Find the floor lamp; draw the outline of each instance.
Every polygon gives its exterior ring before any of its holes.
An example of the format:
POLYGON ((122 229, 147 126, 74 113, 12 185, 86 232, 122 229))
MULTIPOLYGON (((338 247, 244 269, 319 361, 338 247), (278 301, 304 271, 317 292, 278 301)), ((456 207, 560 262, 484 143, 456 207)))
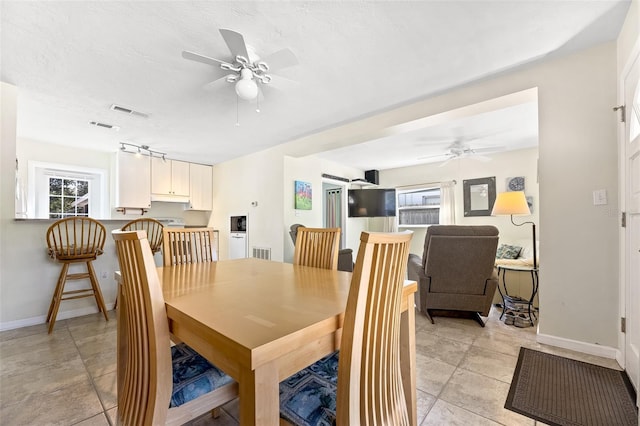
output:
POLYGON ((533 232, 533 268, 538 268, 537 259, 536 236, 536 226, 534 222, 529 221, 518 224, 513 221, 513 215, 531 215, 531 213, 523 191, 512 191, 497 194, 491 215, 493 216, 510 215, 512 224, 516 226, 520 226, 531 223, 533 232))

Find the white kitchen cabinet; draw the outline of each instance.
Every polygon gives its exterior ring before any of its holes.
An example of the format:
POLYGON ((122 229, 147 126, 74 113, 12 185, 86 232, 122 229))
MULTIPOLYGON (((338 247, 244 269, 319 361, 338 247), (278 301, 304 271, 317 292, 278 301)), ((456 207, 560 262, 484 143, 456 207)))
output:
POLYGON ((164 201, 163 196, 176 197, 189 197, 190 183, 189 184, 190 174, 190 164, 186 162, 174 160, 164 160, 161 158, 151 157, 151 191, 153 200, 164 201))
POLYGON ((212 166, 190 163, 190 197, 189 210, 203 210, 208 211, 212 210, 213 204, 212 198, 213 180, 213 170, 212 166))
POLYGON ((141 208, 148 209, 151 205, 151 181, 150 183, 151 169, 150 158, 147 156, 138 156, 134 154, 118 151, 116 159, 116 197, 115 208, 141 208))

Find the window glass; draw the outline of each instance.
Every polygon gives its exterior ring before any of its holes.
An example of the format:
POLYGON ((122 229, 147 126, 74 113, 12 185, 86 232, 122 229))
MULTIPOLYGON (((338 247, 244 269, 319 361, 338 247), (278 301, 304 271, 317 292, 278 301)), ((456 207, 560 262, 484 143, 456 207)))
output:
POLYGON ((89 190, 90 185, 88 180, 57 177, 49 177, 49 218, 57 219, 75 216, 89 216, 90 195, 89 190))
POLYGON ((632 109, 631 113, 629 114, 630 118, 630 141, 633 141, 640 133, 640 84, 638 84, 634 98, 632 109))
POLYGON ((398 191, 397 211, 398 223, 398 227, 418 227, 431 225, 439 223, 440 206, 441 201, 440 196, 440 188, 423 188, 419 189, 406 191, 398 191))
POLYGON ((58 219, 75 216, 89 216, 100 219, 109 217, 109 210, 107 170, 65 164, 34 161, 28 161, 28 191, 26 215, 22 217, 58 219))

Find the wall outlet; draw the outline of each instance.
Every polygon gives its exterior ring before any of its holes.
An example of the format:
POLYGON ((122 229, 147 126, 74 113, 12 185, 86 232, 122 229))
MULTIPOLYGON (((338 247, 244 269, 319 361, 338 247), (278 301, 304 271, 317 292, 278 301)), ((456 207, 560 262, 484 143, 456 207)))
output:
POLYGON ((103 279, 107 279, 108 277, 108 273, 107 271, 103 271, 101 274, 101 278, 103 279))

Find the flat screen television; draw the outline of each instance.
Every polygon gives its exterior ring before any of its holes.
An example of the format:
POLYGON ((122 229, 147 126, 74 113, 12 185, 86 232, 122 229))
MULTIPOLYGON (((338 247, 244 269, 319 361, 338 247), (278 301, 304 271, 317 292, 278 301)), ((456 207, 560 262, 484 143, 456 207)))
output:
POLYGON ((396 198, 395 189, 353 189, 348 191, 348 217, 387 217, 396 215, 396 198))

